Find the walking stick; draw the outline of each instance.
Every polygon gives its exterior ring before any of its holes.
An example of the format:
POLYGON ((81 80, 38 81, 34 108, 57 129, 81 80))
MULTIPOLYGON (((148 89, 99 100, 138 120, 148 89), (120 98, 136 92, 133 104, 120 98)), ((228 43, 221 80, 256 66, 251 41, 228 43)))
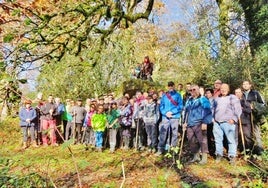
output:
POLYGON ((136 141, 135 139, 136 145, 135 146, 137 151, 138 149, 138 144, 139 136, 138 138, 139 130, 139 117, 137 120, 136 133, 136 141))
POLYGON ((82 145, 84 143, 85 135, 87 128, 88 127, 84 127, 83 132, 82 138, 81 141, 82 145))
POLYGON ((243 148, 244 157, 246 157, 246 153, 245 144, 244 135, 243 131, 242 126, 241 118, 239 118, 239 124, 241 136, 243 148))
MULTIPOLYGON (((179 162, 181 157, 182 151, 184 140, 186 130, 186 126, 185 129, 182 123, 182 129, 183 131, 181 145, 180 144, 179 158, 178 156, 179 162)), ((184 115, 185 117, 184 122, 186 123, 188 119, 188 112, 186 115, 186 111, 184 115)))
POLYGON ((178 160, 180 161, 181 156, 182 152, 182 151, 184 140, 186 129, 186 128, 181 129, 183 130, 182 139, 180 147, 180 150, 178 160))
POLYGON ((73 131, 72 130, 73 134, 73 145, 75 143, 76 129, 76 113, 74 109, 74 118, 73 131))

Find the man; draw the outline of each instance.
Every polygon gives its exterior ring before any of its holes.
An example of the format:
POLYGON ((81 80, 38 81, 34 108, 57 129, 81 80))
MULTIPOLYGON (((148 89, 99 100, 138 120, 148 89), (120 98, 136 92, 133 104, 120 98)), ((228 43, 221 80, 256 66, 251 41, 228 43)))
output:
MULTIPOLYGON (((55 100, 55 104, 57 108, 57 112, 58 112, 56 116, 56 126, 58 127, 59 125, 63 125, 62 128, 62 132, 64 136, 65 134, 66 127, 63 123, 63 115, 65 111, 65 107, 63 103, 62 103, 60 98, 58 97, 56 97, 55 100)), ((65 138, 61 138, 61 137, 57 131, 56 132, 56 136, 58 141, 64 139, 65 138)))
POLYGON ((177 91, 181 96, 183 99, 183 95, 184 96, 186 92, 183 88, 183 84, 179 83, 178 86, 177 91))
POLYGON ((190 82, 186 83, 186 88, 183 98, 184 105, 189 98, 190 96, 191 98, 191 92, 190 91, 191 87, 191 83, 190 82))
POLYGON ((221 94, 220 90, 222 83, 222 81, 218 79, 218 81, 217 79, 214 83, 214 90, 213 94, 214 92, 213 97, 215 98, 219 96, 221 94))
POLYGON ((235 95, 229 94, 230 89, 228 84, 222 84, 220 88, 221 93, 218 98, 217 96, 214 100, 214 103, 212 107, 212 111, 214 119, 213 132, 215 138, 216 150, 216 162, 220 162, 222 158, 223 154, 223 136, 225 135, 228 142, 228 156, 230 163, 230 164, 234 164, 237 150, 236 137, 236 124, 237 124, 242 112, 241 105, 239 100, 235 95))
POLYGON ((87 112, 86 111, 84 107, 82 105, 82 99, 77 99, 77 102, 75 106, 73 106, 70 113, 71 113, 73 118, 72 117, 72 122, 74 126, 74 129, 72 130, 73 134, 72 136, 76 139, 75 142, 76 143, 80 144, 82 140, 81 141, 82 136, 81 132, 83 123, 87 112))
MULTIPOLYGON (((209 153, 211 156, 215 156, 215 141, 213 133, 213 122, 211 122, 211 123, 207 125, 207 131, 208 147, 209 153)), ((214 99, 213 95, 214 91, 212 88, 209 88, 205 89, 205 96, 209 101, 212 108, 213 102, 214 104, 214 99)))
POLYGON ((178 132, 179 118, 180 118, 183 105, 183 102, 180 94, 175 90, 175 86, 174 82, 170 81, 169 83, 168 81, 168 91, 165 93, 163 95, 160 102, 160 112, 162 116, 162 120, 159 127, 159 137, 158 150, 157 155, 160 155, 164 153, 166 143, 168 147, 176 147, 178 142, 178 132))
POLYGON ((254 103, 258 103, 264 106, 265 106, 265 103, 259 92, 255 90, 252 90, 252 86, 251 82, 246 80, 245 82, 244 80, 242 86, 244 90, 243 97, 246 101, 250 102, 252 110, 253 114, 252 112, 253 118, 252 116, 251 122, 253 130, 253 134, 255 138, 255 145, 253 153, 258 154, 256 155, 261 155, 263 151, 263 147, 262 143, 260 125, 262 124, 261 121, 261 116, 260 116, 256 113, 254 113, 254 109, 255 110, 253 106, 254 103))
POLYGON ((42 140, 43 146, 48 146, 48 139, 46 131, 49 131, 50 137, 50 142, 52 146, 58 146, 58 144, 56 142, 56 136, 55 132, 56 128, 56 117, 58 114, 57 107, 53 101, 53 97, 51 94, 48 98, 47 102, 43 105, 42 104, 40 111, 41 115, 41 119, 40 117, 42 124, 41 122, 42 130, 42 140))
POLYGON ((187 136, 189 143, 191 152, 195 155, 191 161, 191 162, 195 162, 200 160, 199 152, 201 147, 202 156, 202 160, 198 163, 202 164, 206 164, 207 162, 208 145, 207 138, 207 125, 212 122, 212 116, 210 104, 209 100, 205 97, 200 95, 199 86, 195 85, 191 87, 191 96, 186 103, 185 108, 185 122, 183 125, 184 130, 185 130, 187 126, 187 136))
POLYGON ((238 141, 239 139, 238 145, 238 149, 241 151, 243 151, 243 145, 242 141, 241 136, 244 136, 245 144, 245 149, 251 151, 253 147, 254 143, 252 135, 251 120, 251 113, 252 111, 250 103, 243 98, 243 94, 241 89, 239 88, 238 87, 235 91, 235 95, 239 98, 241 105, 242 109, 242 113, 240 119, 240 124, 238 125, 243 127, 239 127, 238 132, 238 141), (241 133, 241 128, 243 132, 243 134, 241 134, 241 133))

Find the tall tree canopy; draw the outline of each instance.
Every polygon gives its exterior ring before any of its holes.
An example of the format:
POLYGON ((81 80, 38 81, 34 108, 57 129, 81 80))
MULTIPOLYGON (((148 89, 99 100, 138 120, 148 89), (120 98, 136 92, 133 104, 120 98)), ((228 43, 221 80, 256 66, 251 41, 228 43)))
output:
POLYGON ((16 65, 41 60, 45 63, 55 59, 60 60, 67 52, 71 54, 79 54, 83 48, 98 47, 99 44, 102 44, 109 35, 116 30, 122 28, 127 28, 133 23, 140 19, 147 19, 152 11, 154 0, 85 0, 81 1, 73 0, 63 0, 65 1, 51 0, 47 1, 41 0, 37 0, 27 1, 20 0, 16 1, 5 1, 0 4, 0 23, 2 26, 0 31, 1 45, 3 57, 11 63, 16 65))

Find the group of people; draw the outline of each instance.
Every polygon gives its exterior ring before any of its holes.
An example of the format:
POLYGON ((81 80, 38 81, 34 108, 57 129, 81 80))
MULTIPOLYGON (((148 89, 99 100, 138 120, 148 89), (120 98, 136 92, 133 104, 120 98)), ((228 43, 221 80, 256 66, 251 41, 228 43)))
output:
POLYGON ((254 150, 259 155, 263 150, 261 139, 260 122, 258 116, 254 112, 256 103, 265 106, 265 103, 258 91, 252 89, 252 84, 248 81, 244 81, 241 88, 235 89, 235 94, 231 94, 229 85, 217 80, 214 84, 214 89, 210 88, 204 89, 196 85, 188 83, 185 91, 182 84, 178 84, 177 90, 173 81, 168 82, 168 91, 156 91, 145 92, 137 91, 134 96, 129 96, 127 93, 119 99, 115 99, 112 94, 96 99, 87 99, 84 106, 81 98, 74 101, 70 99, 66 99, 66 104, 63 104, 60 99, 49 96, 47 101, 42 101, 42 95, 37 97, 36 101, 36 106, 32 107, 30 100, 25 100, 25 106, 19 111, 20 123, 23 134, 23 147, 25 150, 28 146, 28 133, 30 133, 31 139, 31 144, 35 147, 52 145, 56 146, 60 143, 72 139, 75 144, 84 144, 89 148, 94 148, 98 151, 102 151, 105 147, 109 146, 111 153, 115 152, 118 147, 127 150, 132 147, 141 151, 146 150, 157 155, 161 155, 172 148, 178 146, 178 140, 180 129, 186 132, 190 150, 193 155, 191 162, 199 161, 200 164, 206 164, 208 153, 216 156, 216 161, 219 162, 223 157, 225 147, 227 148, 229 161, 233 164, 237 155, 237 149, 245 152, 254 150))

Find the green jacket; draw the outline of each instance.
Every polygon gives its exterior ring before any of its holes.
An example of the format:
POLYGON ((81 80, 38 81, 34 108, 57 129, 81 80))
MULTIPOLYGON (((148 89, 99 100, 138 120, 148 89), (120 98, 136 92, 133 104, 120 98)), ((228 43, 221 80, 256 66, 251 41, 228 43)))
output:
MULTIPOLYGON (((107 116, 107 120, 110 126, 116 119, 118 119, 120 117, 120 113, 119 110, 116 110, 115 109, 111 110, 111 111, 107 116)), ((118 128, 120 127, 119 122, 117 122, 111 127, 114 129, 118 128)))
POLYGON ((93 130, 96 132, 103 132, 105 131, 107 119, 106 114, 102 113, 104 114, 94 114, 92 117, 91 121, 93 130))

